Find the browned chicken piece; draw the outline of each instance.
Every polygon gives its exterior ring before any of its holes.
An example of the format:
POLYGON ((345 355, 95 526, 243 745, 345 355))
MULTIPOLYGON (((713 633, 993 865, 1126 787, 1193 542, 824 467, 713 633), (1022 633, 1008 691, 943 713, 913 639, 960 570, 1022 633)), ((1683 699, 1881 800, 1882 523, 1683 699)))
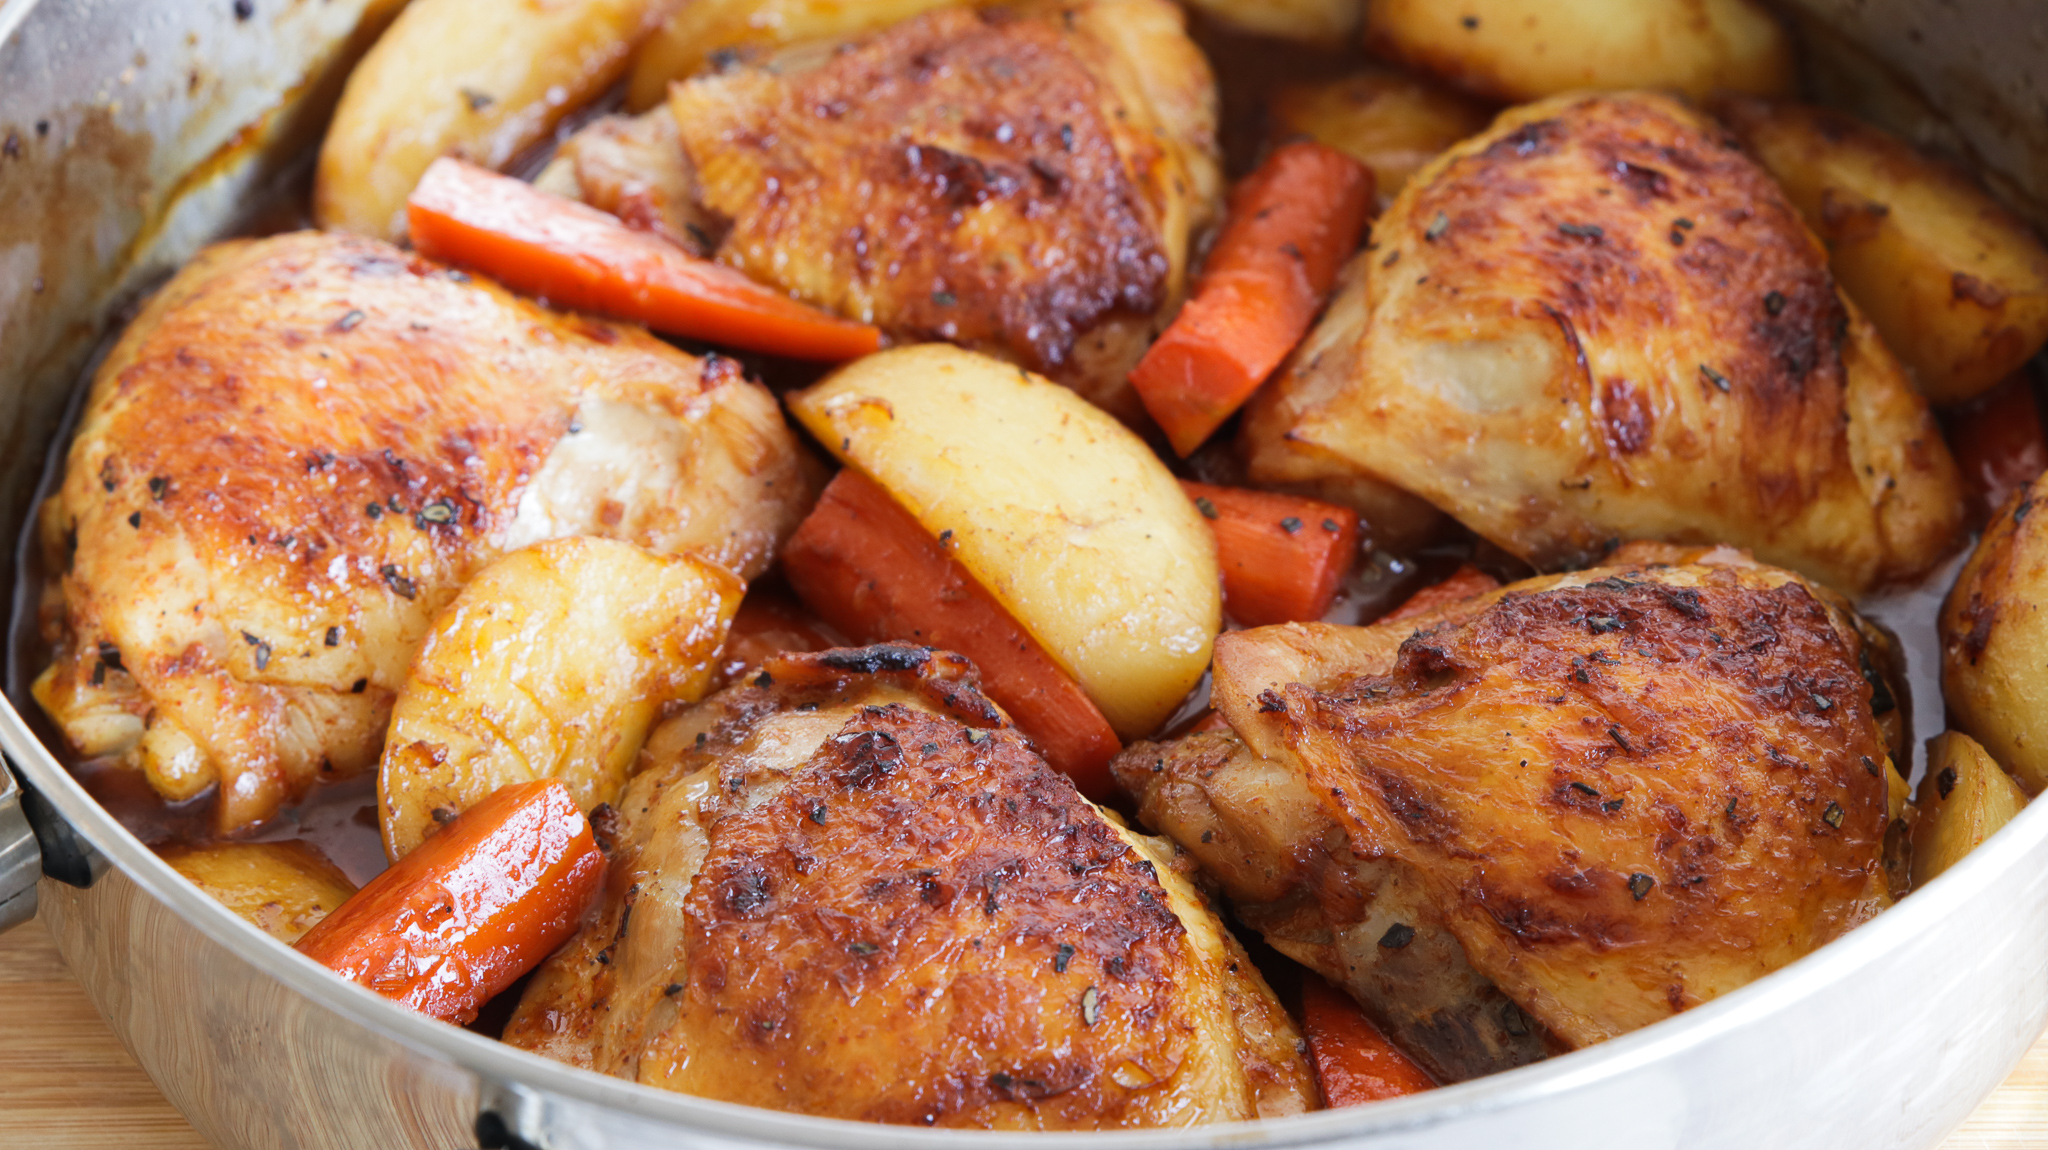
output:
POLYGON ((62 573, 47 618, 58 656, 34 690, 77 751, 139 767, 166 798, 189 799, 218 781, 215 821, 223 832, 265 819, 320 779, 342 778, 375 766, 393 698, 433 617, 475 570, 540 539, 592 533, 671 553, 689 551, 749 578, 804 514, 811 492, 774 399, 725 360, 695 360, 633 328, 550 311, 376 241, 304 232, 208 248, 150 301, 101 367, 67 460, 64 483, 42 512, 51 571, 62 573))
POLYGON ((1897 706, 1859 622, 1800 577, 1719 549, 1680 565, 1615 566, 1525 581, 1413 620, 1358 629, 1305 623, 1235 633, 1218 640, 1214 699, 1233 731, 1129 748, 1114 767, 1145 823, 1179 841, 1272 945, 1347 987, 1402 1046, 1444 1079, 1462 1079, 1623 1034, 1730 991, 1815 949, 1891 904, 1904 794, 1877 714, 1897 706))
POLYGON ((1165 0, 1086 0, 987 10, 941 9, 852 42, 794 47, 756 66, 737 66, 675 86, 670 104, 706 210, 724 222, 717 258, 818 306, 879 325, 900 342, 945 340, 1007 358, 1066 384, 1123 419, 1144 418, 1125 376, 1185 295, 1191 241, 1220 211, 1214 85, 1205 59, 1185 34, 1181 12, 1165 0))
POLYGON ((1539 568, 1565 567, 1594 559, 1617 537, 1732 544, 1853 593, 1925 570, 1956 546, 1963 518, 1959 478, 1939 432, 1897 361, 1835 288, 1824 250, 1774 183, 1717 126, 1665 95, 1572 95, 1513 109, 1415 175, 1374 229, 1372 243, 1296 361, 1255 400, 1244 433, 1251 477, 1258 481, 1349 478, 1418 495, 1539 568))
POLYGON ((627 226, 660 235, 695 256, 709 257, 720 225, 709 217, 695 198, 695 174, 683 153, 673 116, 664 105, 639 116, 610 115, 600 118, 570 136, 536 182, 537 186, 584 202, 619 217, 627 226))
POLYGON ((1058 1130, 1184 1125, 1300 1113, 1316 1098, 1295 1029, 1258 973, 1175 862, 1171 844, 1131 834, 1051 769, 980 693, 964 659, 918 647, 889 646, 770 656, 759 675, 676 717, 655 733, 614 813, 595 818, 612 864, 600 915, 538 971, 503 1036, 513 1044, 635 1082, 717 1099, 821 1116, 946 1127, 1058 1130))

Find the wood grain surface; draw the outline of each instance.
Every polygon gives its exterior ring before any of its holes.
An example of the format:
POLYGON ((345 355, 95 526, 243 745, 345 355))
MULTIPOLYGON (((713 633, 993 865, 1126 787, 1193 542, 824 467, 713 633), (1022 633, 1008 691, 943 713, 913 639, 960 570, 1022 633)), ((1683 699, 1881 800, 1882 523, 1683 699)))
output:
MULTIPOLYGON (((0 1109, 7 1145, 57 1150, 210 1150, 204 1142, 163 1098, 96 1013, 65 966, 43 925, 34 922, 0 938, 0 1109)), ((2048 1038, 2037 1044, 2011 1077, 1943 1147, 1950 1150, 2048 1150, 2048 1038)))

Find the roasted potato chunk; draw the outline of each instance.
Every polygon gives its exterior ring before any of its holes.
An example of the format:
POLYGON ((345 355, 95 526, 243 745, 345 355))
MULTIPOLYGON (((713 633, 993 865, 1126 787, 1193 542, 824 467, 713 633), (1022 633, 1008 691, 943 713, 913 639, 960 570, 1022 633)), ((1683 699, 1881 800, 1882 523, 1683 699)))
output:
POLYGON ((1770 95, 1787 93, 1794 83, 1794 60, 1789 38, 1778 22, 1753 0, 1465 0, 1455 5, 1438 0, 1374 0, 1366 16, 1366 43, 1378 54, 1433 73, 1476 95, 1518 103, 1577 89, 1675 88, 1696 99, 1719 89, 1770 95))
POLYGON ((2027 804, 2027 796, 1975 739, 1952 730, 1930 740, 1928 772, 1919 789, 1919 818, 1912 835, 1912 882, 1917 889, 1958 862, 2008 822, 2027 804))
POLYGON ((2048 790, 2048 673, 2048 612, 2048 523, 2035 511, 2048 494, 2048 475, 2021 492, 1993 518, 1944 603, 1940 620, 1943 651, 1942 686, 1953 726, 1978 741, 1993 760, 2008 770, 2030 797, 2048 790))
POLYGON ((175 871, 260 929, 288 945, 296 941, 357 891, 355 886, 323 853, 306 841, 261 842, 231 842, 173 848, 159 853, 175 871))
POLYGON ((1334 47, 1349 39, 1360 25, 1365 5, 1364 0, 1190 0, 1190 6, 1247 32, 1334 47))
POLYGON ((1423 79, 1392 70, 1371 69, 1332 82, 1286 86, 1275 93, 1269 105, 1270 126, 1276 139, 1305 135, 1352 156, 1372 170, 1379 203, 1383 209, 1416 171, 1448 146, 1483 129, 1491 116, 1485 106, 1423 79))
POLYGON ((683 0, 637 52, 628 83, 627 104, 634 112, 651 108, 665 101, 670 83, 697 74, 715 54, 728 51, 763 52, 806 41, 855 36, 880 29, 960 0, 683 0))
POLYGON ((665 15, 673 0, 515 0, 479 5, 460 0, 414 0, 352 72, 323 144, 314 189, 313 216, 320 225, 393 240, 404 233, 404 201, 432 160, 450 153, 496 169, 549 136, 563 117, 599 96, 622 76, 632 51, 665 15))
POLYGON ((563 782, 586 811, 616 796, 664 704, 696 701, 710 689, 718 650, 742 595, 739 581, 720 569, 692 558, 658 555, 630 544, 590 537, 557 539, 512 554, 482 571, 438 616, 396 701, 378 781, 380 824, 387 853, 395 861, 417 846, 433 828, 507 784, 551 777, 563 782))
POLYGON ((1171 713, 1203 675, 1220 621, 1220 590, 1213 535, 1166 467, 1136 435, 1074 393, 1001 361, 944 345, 924 345, 872 355, 790 399, 797 418, 839 458, 873 478, 930 531, 1087 692, 1122 738, 1148 734, 1171 713))
POLYGON ((1894 136, 1839 112, 1800 104, 1728 98, 1715 110, 1774 177, 1828 247, 1832 273, 1915 377, 1919 390, 1936 404, 1962 402, 1987 390, 2035 355, 2048 340, 2048 251, 2026 225, 1991 199, 1967 174, 1927 156, 1894 136))

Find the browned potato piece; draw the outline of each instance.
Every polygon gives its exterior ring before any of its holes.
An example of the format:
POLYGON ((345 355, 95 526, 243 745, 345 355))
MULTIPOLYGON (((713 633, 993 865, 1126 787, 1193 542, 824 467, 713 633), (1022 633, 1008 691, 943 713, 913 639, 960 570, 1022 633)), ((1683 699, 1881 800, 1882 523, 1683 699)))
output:
POLYGON ((313 214, 319 225, 392 240, 404 234, 404 201, 432 160, 451 153, 497 169, 549 136, 563 117, 602 94, 624 74, 632 50, 664 16, 672 0, 501 0, 480 5, 463 0, 414 0, 352 72, 322 147, 314 191, 313 214))
POLYGON ((437 618, 396 701, 379 776, 379 815, 386 851, 394 861, 413 849, 437 825, 507 784, 552 776, 565 784, 586 811, 617 796, 652 724, 666 704, 695 702, 710 688, 718 648, 740 600, 741 584, 723 570, 689 557, 659 555, 627 543, 591 537, 555 539, 514 553, 484 569, 437 618))
POLYGON ((1795 79, 1792 48, 1784 28, 1754 0, 1459 0, 1373 0, 1366 14, 1366 44, 1380 55, 1433 73, 1474 94, 1509 102, 1523 102, 1578 89, 1676 88, 1697 100, 1718 89, 1772 95, 1788 93, 1795 79))
POLYGON ((1961 402, 1984 392, 2025 363, 2048 342, 2048 251, 2023 223, 2000 206, 1965 173, 1923 154, 1896 137, 1839 112, 1800 104, 1731 98, 1715 110, 1775 178, 1830 250, 1830 267, 1840 285, 1869 317, 1888 346, 1909 366, 1922 393, 1937 404, 1961 402))
POLYGON ((1940 621, 1943 650, 1943 692, 1954 727, 1970 735, 2011 774, 2030 797, 2048 790, 2048 673, 2048 571, 2048 517, 2036 513, 2041 501, 2048 498, 2048 475, 2024 490, 1992 519, 1944 603, 1940 621))
POLYGON ((1422 79, 1391 70, 1373 69, 1325 83, 1286 86, 1274 94, 1269 106, 1271 128, 1277 138, 1305 135, 1353 156, 1373 171, 1378 201, 1383 209, 1413 173, 1449 145, 1483 129, 1491 118, 1487 107, 1422 79))
POLYGON ((356 891, 354 884, 319 850, 303 840, 257 843, 232 842, 173 848, 159 853, 171 867, 206 893, 285 944, 294 943, 356 891))
POLYGON ((1336 46, 1347 40, 1359 27, 1365 6, 1364 0, 1191 0, 1188 5, 1247 32, 1327 46, 1336 46))
POLYGON ((1912 883, 1916 889, 1950 868, 2012 819, 2027 803, 2026 795, 1973 738, 1952 730, 1929 741, 1929 768, 1919 790, 1919 817, 1912 836, 1912 883))

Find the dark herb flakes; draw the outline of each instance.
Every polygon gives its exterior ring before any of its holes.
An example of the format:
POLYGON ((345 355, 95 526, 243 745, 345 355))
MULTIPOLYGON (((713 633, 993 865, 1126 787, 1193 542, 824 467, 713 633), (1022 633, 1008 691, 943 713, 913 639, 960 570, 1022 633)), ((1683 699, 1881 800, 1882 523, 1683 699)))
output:
POLYGON ((1944 800, 1949 797, 1958 781, 1958 774, 1954 767, 1947 767, 1941 771, 1936 780, 1939 797, 1944 800))
POLYGON ((1845 812, 1839 803, 1831 801, 1824 810, 1822 818, 1830 827, 1838 829, 1842 826, 1845 818, 1845 812))
POLYGON ((880 949, 878 945, 868 941, 856 941, 848 944, 848 950, 855 955, 864 957, 877 953, 880 949))
POLYGON ((254 666, 259 672, 266 669, 272 654, 270 645, 256 636, 245 630, 240 633, 246 644, 254 648, 254 666))
POLYGON ((1631 874, 1628 880, 1628 888, 1634 900, 1639 902, 1646 898, 1656 884, 1653 877, 1645 873, 1637 872, 1631 874))
POLYGON ((1574 238, 1598 241, 1604 238, 1604 229, 1598 225, 1569 223, 1560 223, 1557 229, 1561 234, 1574 238))
POLYGON ((1219 513, 1212 501, 1205 497, 1196 497, 1194 503, 1197 509, 1206 519, 1215 520, 1219 518, 1219 513))
POLYGON ((1321 527, 1328 533, 1333 534, 1338 534, 1342 529, 1335 519, 1325 518, 1322 521, 1321 527))
POLYGON ((132 513, 127 517, 127 521, 132 528, 139 528, 142 520, 142 514, 139 510, 132 513))
POLYGON ((1732 389, 1731 384, 1727 377, 1707 364, 1701 363, 1699 367, 1699 372, 1703 379, 1723 393, 1729 393, 1732 389))
POLYGON ((1438 211, 1425 231, 1425 239, 1430 242, 1435 242, 1447 231, 1450 223, 1446 214, 1438 211))
POLYGON ((1569 788, 1586 796, 1596 798, 1599 796, 1599 792, 1591 786, 1581 782, 1573 781, 1568 784, 1569 788))
POLYGON ((1784 295, 1774 290, 1765 295, 1763 305, 1767 314, 1773 317, 1777 316, 1783 311, 1786 301, 1784 295))
POLYGON ((345 333, 351 331, 365 319, 365 313, 359 309, 350 309, 331 326, 336 333, 345 333))
POLYGON ((402 574, 396 566, 387 564, 380 569, 380 574, 389 589, 400 597, 410 600, 416 598, 417 588, 413 581, 402 574))
POLYGON ((164 499, 168 489, 169 481, 167 477, 157 476, 148 480, 148 490, 153 500, 160 502, 164 499))
POLYGON ((1303 521, 1297 517, 1287 516, 1280 521, 1281 528, 1290 535, 1298 533, 1303 528, 1303 521))
POLYGON ((1053 967, 1056 973, 1065 973, 1070 962, 1075 953, 1075 948, 1071 945, 1062 943, 1057 948, 1053 961, 1053 967))
POLYGON ((1416 932, 1411 925, 1396 922, 1386 930, 1378 941, 1378 946, 1383 949, 1398 950, 1405 948, 1414 939, 1416 932))
POLYGON ((341 636, 341 629, 337 626, 331 626, 325 631, 324 646, 331 648, 339 646, 341 636))

